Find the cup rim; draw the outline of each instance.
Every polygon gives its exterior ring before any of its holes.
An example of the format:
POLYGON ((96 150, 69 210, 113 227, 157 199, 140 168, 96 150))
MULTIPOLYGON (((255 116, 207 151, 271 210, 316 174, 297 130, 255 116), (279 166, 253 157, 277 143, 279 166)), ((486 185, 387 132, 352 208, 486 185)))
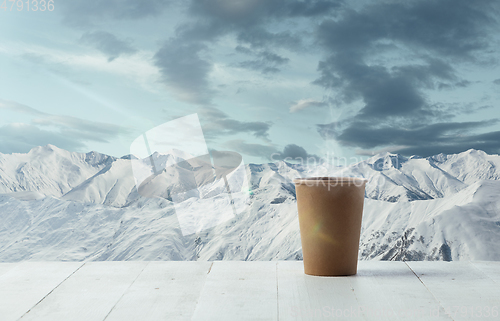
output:
POLYGON ((303 178, 297 178, 293 179, 293 183, 297 185, 304 184, 309 186, 316 185, 326 185, 324 184, 333 185, 339 184, 346 185, 353 185, 360 186, 369 181, 365 178, 355 177, 307 177, 303 178))

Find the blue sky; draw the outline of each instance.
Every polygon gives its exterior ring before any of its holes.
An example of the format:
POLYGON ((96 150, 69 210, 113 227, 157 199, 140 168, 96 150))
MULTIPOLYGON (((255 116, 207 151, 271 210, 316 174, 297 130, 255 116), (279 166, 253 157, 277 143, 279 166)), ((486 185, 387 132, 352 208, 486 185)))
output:
POLYGON ((365 157, 381 151, 427 156, 439 153, 455 153, 474 148, 493 153, 500 153, 500 114, 499 19, 500 7, 498 1, 378 1, 214 0, 181 1, 171 0, 117 1, 55 0, 54 11, 35 12, 0 9, 0 95, 0 153, 26 152, 36 146, 50 144, 69 150, 83 152, 94 150, 119 157, 128 154, 131 142, 144 132, 167 121, 198 112, 209 149, 239 151, 247 162, 263 162, 284 157, 365 157))

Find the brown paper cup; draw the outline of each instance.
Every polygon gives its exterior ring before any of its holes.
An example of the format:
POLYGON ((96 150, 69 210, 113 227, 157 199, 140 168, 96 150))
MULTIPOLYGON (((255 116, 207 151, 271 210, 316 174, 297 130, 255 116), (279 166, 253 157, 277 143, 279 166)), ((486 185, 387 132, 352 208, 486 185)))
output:
POLYGON ((321 177, 307 178, 295 179, 296 192, 300 229, 304 267, 304 272, 309 275, 324 276, 344 276, 356 274, 357 270, 358 253, 366 180, 361 178, 321 177))

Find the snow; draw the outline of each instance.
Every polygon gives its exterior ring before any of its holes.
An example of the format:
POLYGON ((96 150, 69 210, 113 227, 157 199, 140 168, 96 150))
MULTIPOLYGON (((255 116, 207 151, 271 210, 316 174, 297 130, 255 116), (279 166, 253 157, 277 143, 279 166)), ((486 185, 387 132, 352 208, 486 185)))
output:
POLYGON ((18 192, 23 191, 39 192, 46 195, 61 196, 91 176, 97 173, 108 164, 115 160, 113 157, 106 155, 94 152, 84 154, 78 153, 72 153, 58 148, 52 145, 47 145, 43 147, 35 147, 26 154, 0 154, 0 193, 18 192))
MULTIPOLYGON (((117 158, 94 152, 84 154, 70 152, 48 145, 35 148, 25 154, 0 154, 0 261, 51 260, 76 261, 87 260, 293 260, 302 258, 293 178, 316 176, 352 176, 368 178, 360 248, 360 260, 500 260, 500 199, 500 156, 472 150, 452 155, 442 154, 426 158, 410 157, 387 153, 376 155, 366 161, 346 167, 305 167, 284 162, 246 165, 250 191, 231 190, 232 203, 221 182, 205 185, 195 197, 186 195, 178 201, 171 193, 189 175, 198 175, 196 167, 186 168, 178 156, 153 154, 155 160, 175 163, 154 181, 158 197, 147 198, 138 194, 132 168, 143 161, 134 157, 117 158), (181 224, 197 232, 188 236, 182 233, 181 224)), ((232 173, 227 176, 231 186, 240 180, 243 176, 232 173)))
POLYGON ((20 200, 26 201, 37 200, 41 199, 45 197, 45 195, 39 192, 33 191, 25 191, 23 192, 22 192, 1 193, 0 196, 9 196, 17 199, 20 200))

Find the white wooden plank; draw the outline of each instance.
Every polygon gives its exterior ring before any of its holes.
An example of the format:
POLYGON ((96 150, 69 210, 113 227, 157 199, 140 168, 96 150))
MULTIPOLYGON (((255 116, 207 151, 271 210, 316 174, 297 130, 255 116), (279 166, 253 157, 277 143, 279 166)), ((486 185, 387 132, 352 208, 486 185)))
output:
POLYGON ((28 313, 23 316, 23 321, 35 320, 40 321, 46 320, 55 321, 65 321, 69 320, 76 321, 80 320, 84 321, 103 320, 145 267, 148 262, 91 262, 86 264, 63 283, 41 302, 28 313))
POLYGON ((489 277, 477 269, 469 262, 407 262, 412 269, 419 277, 426 286, 446 309, 449 315, 455 320, 465 320, 476 319, 486 317, 491 319, 496 319, 500 318, 497 313, 496 318, 493 318, 492 311, 499 312, 500 306, 500 291, 497 284, 489 277))
POLYGON ((205 321, 214 320, 220 321, 227 320, 231 321, 238 320, 250 320, 254 321, 261 320, 277 320, 277 295, 276 262, 252 261, 245 262, 225 261, 215 261, 208 276, 192 319, 205 321))
POLYGON ((280 320, 329 320, 333 318, 355 320, 450 320, 434 298, 426 289, 404 262, 378 262, 360 261, 358 265, 358 275, 346 277, 317 277, 304 275, 302 262, 278 262, 278 282, 279 287, 278 300, 280 312, 280 320))
POLYGON ((0 276, 0 317, 1 321, 17 320, 30 309, 34 306, 62 282, 84 264, 80 262, 62 263, 64 262, 24 262, 17 264, 11 268, 0 276))
POLYGON ((38 320, 191 320, 244 320, 329 320, 333 319, 366 320, 438 320, 450 318, 438 303, 447 308, 454 320, 483 319, 497 319, 500 306, 500 262, 406 262, 420 278, 420 281, 403 262, 359 262, 357 276, 332 278, 307 276, 303 272, 302 262, 233 262, 224 261, 215 263, 210 270, 210 262, 102 262, 88 263, 78 270, 82 263, 43 262, 28 262, 16 264, 0 264, 0 320, 38 320))
POLYGON ((0 276, 6 273, 15 267, 15 266, 19 264, 20 263, 0 263, 0 276))
POLYGON ((359 304, 351 286, 350 277, 319 277, 304 275, 303 261, 279 261, 277 273, 278 281, 278 294, 279 320, 329 320, 342 317, 332 316, 332 312, 334 313, 338 310, 348 315, 350 320, 363 320, 367 319, 357 310, 359 304))
POLYGON ((203 287, 212 263, 210 262, 150 262, 134 283, 128 290, 106 319, 106 321, 140 320, 145 321, 149 320, 153 321, 162 320, 191 320, 200 294, 203 287))
POLYGON ((487 275, 490 279, 492 279, 500 288, 500 262, 490 261, 472 261, 471 263, 477 268, 487 275))
POLYGON ((358 274, 352 280, 352 285, 354 292, 368 319, 393 320, 452 320, 445 313, 444 309, 430 292, 426 288, 404 262, 388 262, 360 261, 358 268, 358 274))

